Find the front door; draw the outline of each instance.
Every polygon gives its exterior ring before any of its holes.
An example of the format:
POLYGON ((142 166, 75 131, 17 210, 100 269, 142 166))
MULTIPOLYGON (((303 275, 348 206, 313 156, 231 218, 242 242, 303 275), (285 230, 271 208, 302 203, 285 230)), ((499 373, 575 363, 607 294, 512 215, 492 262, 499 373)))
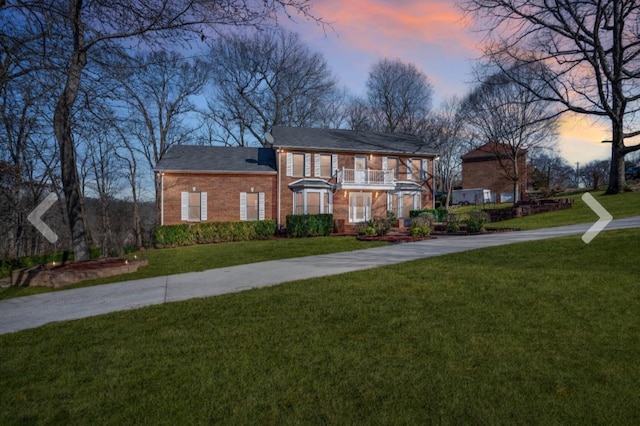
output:
POLYGON ((371 193, 350 193, 350 207, 349 211, 350 213, 349 222, 364 222, 371 219, 371 208, 372 200, 371 193))

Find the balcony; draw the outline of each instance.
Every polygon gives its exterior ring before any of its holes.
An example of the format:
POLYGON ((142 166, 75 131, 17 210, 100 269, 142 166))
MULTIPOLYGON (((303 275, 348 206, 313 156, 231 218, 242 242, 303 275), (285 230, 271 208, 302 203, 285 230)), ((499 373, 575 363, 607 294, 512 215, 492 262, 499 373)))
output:
POLYGON ((347 169, 337 170, 337 180, 336 189, 341 190, 359 190, 363 189, 370 190, 393 190, 395 186, 395 181, 394 170, 351 169, 347 169))

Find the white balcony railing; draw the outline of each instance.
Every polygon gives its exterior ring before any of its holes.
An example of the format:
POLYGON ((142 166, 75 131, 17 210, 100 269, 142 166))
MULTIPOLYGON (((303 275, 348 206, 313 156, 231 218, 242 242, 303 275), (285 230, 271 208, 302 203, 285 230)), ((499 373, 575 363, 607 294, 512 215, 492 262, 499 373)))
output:
POLYGON ((395 181, 394 170, 383 170, 361 169, 344 169, 337 171, 337 183, 339 187, 343 187, 347 186, 352 187, 359 187, 386 186, 393 187, 395 181))

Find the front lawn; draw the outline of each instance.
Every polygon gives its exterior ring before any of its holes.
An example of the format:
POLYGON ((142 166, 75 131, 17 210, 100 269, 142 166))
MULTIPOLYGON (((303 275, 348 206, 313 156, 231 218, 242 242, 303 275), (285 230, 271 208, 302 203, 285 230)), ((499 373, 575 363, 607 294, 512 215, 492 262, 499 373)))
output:
POLYGON ((307 280, 212 298, 169 304, 41 327, 0 337, 0 424, 328 424, 637 424, 640 420, 640 296, 638 250, 640 229, 604 232, 587 245, 578 236, 490 248, 324 278, 307 280))
MULTIPOLYGON (((582 194, 577 194, 565 198, 574 198, 574 203, 571 209, 533 215, 521 218, 498 222, 488 225, 494 227, 516 228, 527 230, 583 223, 592 223, 598 220, 598 216, 581 200, 582 194)), ((615 195, 603 195, 603 192, 591 192, 595 199, 612 214, 613 218, 617 219, 634 216, 640 216, 640 192, 631 192, 615 195)))
MULTIPOLYGON (((134 273, 85 282, 75 285, 66 287, 60 290, 79 287, 189 272, 193 272, 264 261, 365 249, 386 244, 379 242, 367 242, 359 241, 352 237, 319 237, 305 239, 295 238, 199 245, 169 249, 156 249, 131 254, 127 257, 131 258, 135 256, 148 259, 149 265, 134 273)), ((29 295, 50 291, 54 289, 28 287, 0 287, 0 300, 8 298, 29 295)))

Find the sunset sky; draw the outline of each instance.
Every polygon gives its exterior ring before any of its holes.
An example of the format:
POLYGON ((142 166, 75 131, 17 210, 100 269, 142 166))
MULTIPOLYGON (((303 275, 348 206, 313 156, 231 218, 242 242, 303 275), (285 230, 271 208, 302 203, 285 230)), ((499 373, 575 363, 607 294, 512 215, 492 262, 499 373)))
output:
MULTIPOLYGON (((474 30, 454 4, 454 0, 318 0, 313 3, 314 14, 333 24, 333 29, 324 30, 315 23, 296 18, 294 23, 280 22, 286 27, 301 34, 305 42, 314 50, 323 54, 342 85, 347 87, 352 94, 363 95, 370 65, 385 57, 413 63, 428 76, 434 88, 434 108, 444 99, 453 95, 464 96, 471 86, 473 60, 479 57, 482 35, 474 30)), ((559 142, 559 152, 571 163, 584 163, 591 160, 608 158, 610 147, 601 143, 602 139, 611 139, 607 131, 583 118, 567 117, 563 120, 559 142)))

